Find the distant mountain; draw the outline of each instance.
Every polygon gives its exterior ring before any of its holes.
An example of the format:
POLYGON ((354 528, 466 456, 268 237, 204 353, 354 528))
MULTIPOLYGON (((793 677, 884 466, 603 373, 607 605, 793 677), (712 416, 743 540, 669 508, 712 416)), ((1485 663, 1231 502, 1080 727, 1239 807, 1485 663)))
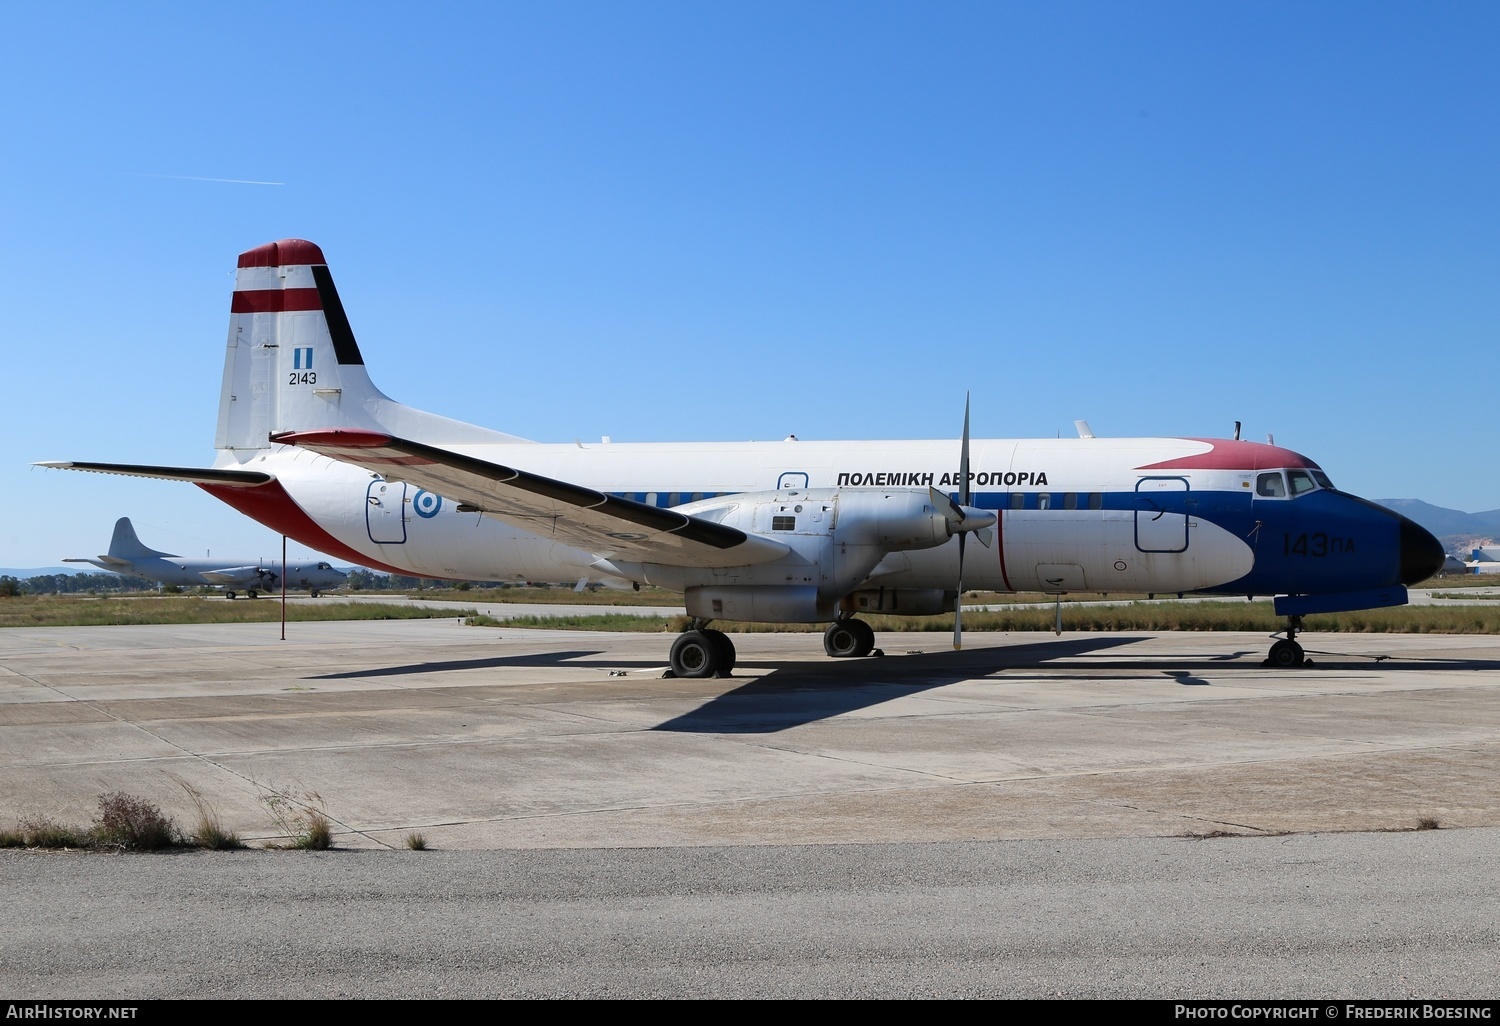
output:
POLYGON ((1417 499, 1380 499, 1380 504, 1409 518, 1436 535, 1449 552, 1461 552, 1467 558, 1467 550, 1482 540, 1500 539, 1500 510, 1472 513, 1436 506, 1417 499))

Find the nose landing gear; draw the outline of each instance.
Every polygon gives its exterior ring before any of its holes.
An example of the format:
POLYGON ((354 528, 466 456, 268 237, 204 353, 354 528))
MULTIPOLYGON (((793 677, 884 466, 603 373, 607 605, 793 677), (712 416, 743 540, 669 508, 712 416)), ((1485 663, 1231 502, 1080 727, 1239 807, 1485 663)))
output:
POLYGON ((1283 669, 1313 666, 1312 661, 1305 657, 1303 649, 1295 640, 1297 632, 1302 629, 1302 617, 1298 615, 1288 616, 1288 625, 1285 638, 1277 641, 1271 646, 1267 659, 1263 662, 1262 666, 1283 669))

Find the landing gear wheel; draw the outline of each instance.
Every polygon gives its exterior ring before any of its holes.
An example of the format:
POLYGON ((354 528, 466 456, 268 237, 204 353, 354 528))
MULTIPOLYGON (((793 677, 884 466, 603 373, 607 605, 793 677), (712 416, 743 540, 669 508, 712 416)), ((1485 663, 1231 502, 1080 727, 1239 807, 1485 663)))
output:
POLYGON ((1268 665, 1281 669, 1289 669, 1303 666, 1305 662, 1303 650, 1299 644, 1294 641, 1284 639, 1278 641, 1271 647, 1267 661, 1268 665))
POLYGON ((316 589, 312 589, 310 593, 310 597, 315 599, 320 597, 320 591, 316 589))
POLYGON ((236 592, 232 591, 226 591, 226 600, 234 600, 236 597, 236 592))
POLYGON ((700 632, 714 644, 716 650, 715 667, 715 675, 721 677, 729 677, 736 663, 737 655, 733 642, 725 633, 714 629, 705 629, 700 632))
POLYGON ((251 589, 247 591, 247 597, 252 600, 258 598, 258 593, 256 589, 251 589))
MULTIPOLYGON (((824 639, 825 653, 831 657, 840 658, 859 656, 863 635, 859 628, 864 625, 858 620, 840 620, 832 622, 825 632, 824 639)), ((873 647, 873 637, 870 646, 873 647)))
POLYGON ((669 656, 670 665, 674 676, 681 678, 706 678, 712 676, 718 668, 720 647, 707 631, 687 631, 679 636, 673 644, 669 656))
POLYGON ((875 645, 875 637, 873 629, 863 620, 852 619, 845 622, 859 634, 859 643, 854 653, 855 657, 864 657, 870 655, 875 645))

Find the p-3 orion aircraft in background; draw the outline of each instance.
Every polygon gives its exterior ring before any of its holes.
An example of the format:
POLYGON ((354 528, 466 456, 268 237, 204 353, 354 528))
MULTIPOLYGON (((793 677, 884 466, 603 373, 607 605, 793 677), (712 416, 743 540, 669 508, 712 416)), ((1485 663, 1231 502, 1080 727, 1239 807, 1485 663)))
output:
MULTIPOLYGON (((181 586, 223 586, 227 599, 234 600, 241 589, 253 600, 261 591, 269 592, 282 586, 282 569, 280 561, 238 558, 185 557, 149 548, 140 541, 129 518, 123 517, 116 522, 108 552, 93 558, 64 558, 64 562, 87 563, 104 570, 148 581, 181 586)), ((339 588, 347 576, 324 561, 308 560, 288 563, 285 583, 288 589, 308 590, 315 599, 323 590, 339 588)))
POLYGON ((1311 459, 1271 444, 1196 438, 969 439, 966 410, 962 441, 803 441, 727 443, 543 444, 407 407, 373 385, 321 250, 309 241, 285 240, 252 248, 238 258, 212 468, 56 462, 44 466, 193 482, 251 518, 320 552, 404 575, 481 580, 595 580, 621 588, 651 584, 682 592, 692 623, 670 648, 672 672, 687 678, 729 673, 735 662, 734 644, 711 621, 828 623, 824 648, 832 657, 870 654, 875 637, 859 613, 956 614, 963 588, 1010 592, 1133 592, 1271 596, 1289 627, 1266 661, 1282 668, 1305 662, 1296 638, 1303 615, 1404 604, 1406 588, 1440 569, 1445 553, 1433 535, 1403 516, 1338 489, 1311 459))

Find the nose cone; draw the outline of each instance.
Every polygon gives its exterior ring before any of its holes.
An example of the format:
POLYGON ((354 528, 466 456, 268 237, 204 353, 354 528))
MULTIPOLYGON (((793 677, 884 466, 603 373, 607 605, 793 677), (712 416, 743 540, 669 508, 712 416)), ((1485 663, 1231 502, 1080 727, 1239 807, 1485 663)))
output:
POLYGON ((1400 519, 1400 580, 1405 585, 1414 585, 1437 574, 1444 564, 1447 555, 1438 541, 1429 531, 1402 515, 1400 519))

